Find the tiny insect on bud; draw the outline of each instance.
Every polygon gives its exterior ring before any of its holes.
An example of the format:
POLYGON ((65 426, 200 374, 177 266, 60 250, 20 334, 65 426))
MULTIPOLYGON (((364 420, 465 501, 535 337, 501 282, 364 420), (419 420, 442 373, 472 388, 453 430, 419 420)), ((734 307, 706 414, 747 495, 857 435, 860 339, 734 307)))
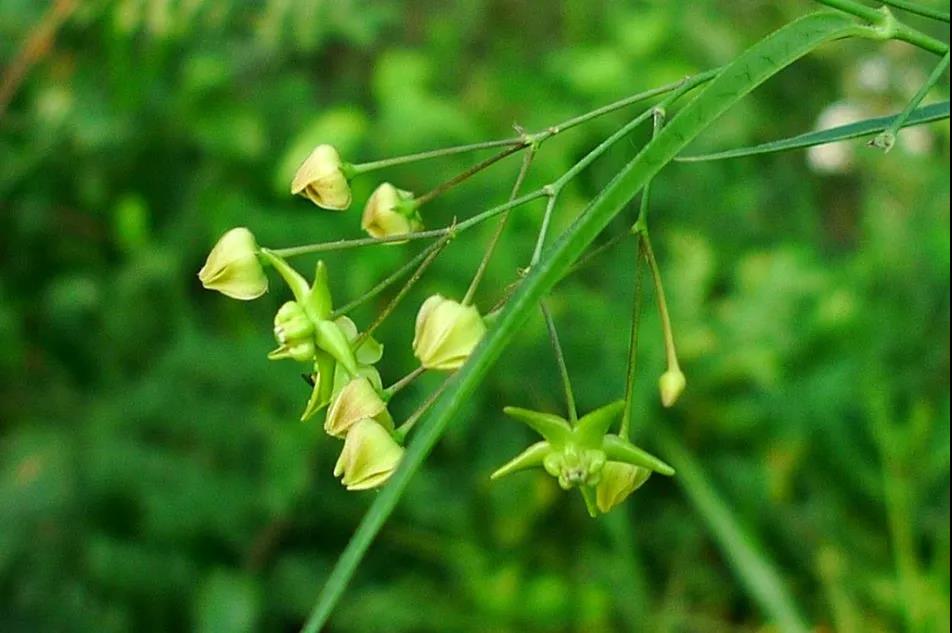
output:
POLYGON ((257 255, 258 249, 254 236, 247 228, 239 227, 230 230, 223 235, 212 249, 198 275, 204 288, 217 291, 229 297, 241 300, 249 300, 257 298, 268 290, 268 281, 257 255))
POLYGON ((393 429, 393 422, 387 410, 386 404, 368 379, 362 376, 351 379, 340 391, 332 401, 325 420, 324 429, 330 435, 343 438, 351 427, 359 421, 367 418, 374 419, 389 431, 393 429))
POLYGON ((659 389, 662 403, 664 407, 670 407, 674 405, 684 390, 686 385, 686 379, 683 373, 678 368, 668 370, 659 378, 659 389))
POLYGON ((346 166, 342 161, 336 149, 332 145, 323 144, 316 147, 297 170, 292 182, 291 191, 292 195, 302 195, 321 208, 332 210, 345 210, 351 205, 351 192, 346 173, 346 166))
MULTIPOLYGON (((361 222, 362 228, 371 236, 378 239, 408 234, 422 229, 423 225, 417 210, 414 206, 412 193, 398 189, 391 184, 385 182, 378 186, 368 200, 364 209, 361 222)), ((404 241, 395 241, 388 244, 400 244, 404 241)))
POLYGON ((596 504, 599 512, 606 513, 621 503, 636 490, 644 484, 650 476, 652 471, 646 468, 616 461, 607 461, 601 471, 601 478, 596 488, 596 504))
POLYGON ((430 297, 423 303, 417 316, 413 346, 414 353, 424 368, 439 370, 454 370, 459 368, 482 338, 486 331, 486 327, 477 309, 472 305, 466 306, 437 294, 430 297))
POLYGON ((334 469, 334 475, 341 478, 341 483, 352 491, 368 489, 378 487, 387 481, 397 467, 403 455, 404 449, 394 439, 388 430, 374 420, 366 418, 355 423, 347 433, 342 451, 334 469))

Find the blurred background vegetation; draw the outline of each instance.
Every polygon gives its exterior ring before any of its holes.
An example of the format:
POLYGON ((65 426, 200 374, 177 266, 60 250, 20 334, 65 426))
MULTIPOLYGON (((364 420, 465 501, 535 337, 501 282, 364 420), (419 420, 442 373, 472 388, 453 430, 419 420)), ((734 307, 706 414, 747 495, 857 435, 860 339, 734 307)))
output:
MULTIPOLYGON (((354 209, 338 215, 287 195, 291 174, 313 145, 332 141, 352 162, 510 135, 513 122, 535 130, 625 95, 723 63, 782 23, 815 7, 807 0, 624 2, 268 0, 63 1, 56 41, 41 42, 0 121, 0 631, 295 631, 374 493, 347 494, 330 473, 340 444, 297 418, 309 390, 293 363, 268 363, 272 315, 287 294, 278 286, 262 300, 242 304, 202 290, 195 275, 213 242, 232 225, 249 226, 266 246, 285 246, 359 234, 358 214, 377 177, 356 180, 354 209)), ((730 539, 739 538, 776 569, 795 606, 815 631, 936 631, 949 629, 949 126, 943 123, 904 131, 888 156, 855 142, 821 150, 667 168, 655 183, 652 226, 690 387, 676 409, 661 411, 654 386, 663 366, 659 323, 652 308, 644 319, 634 432, 638 443, 692 469, 694 477, 654 478, 620 509, 597 522, 541 472, 489 484, 490 471, 529 442, 531 433, 500 414, 505 403, 560 412, 561 390, 540 320, 531 323, 436 449, 363 565, 328 629, 337 632, 777 631, 730 539), (730 519, 726 533, 710 503, 730 519)), ((846 42, 825 47, 747 98, 694 146, 697 151, 759 142, 846 120, 899 111, 930 70, 934 59, 905 45, 846 42)), ((617 397, 622 391, 634 245, 628 241, 560 285, 552 300, 582 411, 617 397)), ((388 350, 380 369, 391 381, 414 367, 409 348, 415 309, 430 292, 461 296, 483 249, 489 226, 455 241, 379 333, 388 350)), ((327 256, 338 304, 357 296, 420 248, 404 245, 327 256)), ((501 163, 423 210, 430 227, 480 211, 506 196, 519 161, 501 163)), ((541 208, 518 210, 477 302, 486 310, 529 257, 541 208)), ((627 118, 620 112, 548 143, 536 161, 528 187, 548 182, 627 118)), ((38 0, 0 0, 0 64, 9 70, 52 3, 38 0)), ((643 136, 614 149, 572 186, 558 209, 563 227, 635 151, 643 136)), ((393 169, 379 176, 418 193, 464 168, 472 156, 393 169)), ((395 401, 394 414, 404 418, 438 382, 427 376, 395 401)), ((366 325, 387 296, 355 315, 366 325)), ((949 98, 946 78, 932 98, 949 98)))

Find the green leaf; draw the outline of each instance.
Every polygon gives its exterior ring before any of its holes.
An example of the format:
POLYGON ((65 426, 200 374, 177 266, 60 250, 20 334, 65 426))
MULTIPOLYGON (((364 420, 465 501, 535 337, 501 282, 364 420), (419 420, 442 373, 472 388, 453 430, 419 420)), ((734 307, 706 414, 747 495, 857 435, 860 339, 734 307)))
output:
POLYGON ((804 622, 793 598, 787 590, 775 564, 768 557, 752 535, 736 521, 728 505, 711 484, 703 470, 693 457, 669 431, 659 428, 656 432, 666 453, 677 466, 679 475, 677 479, 691 502, 708 526, 721 549, 725 560, 735 571, 751 596, 783 633, 806 633, 809 629, 804 622))
MULTIPOLYGON (((409 445, 400 466, 376 498, 335 565, 303 629, 302 633, 317 633, 327 621, 366 552, 405 491, 411 479, 450 423, 460 412, 501 354, 514 340, 520 328, 538 308, 539 301, 565 274, 607 225, 650 180, 697 136, 744 96, 782 69, 825 42, 856 35, 870 34, 848 16, 831 12, 817 12, 791 23, 763 39, 731 63, 622 169, 556 242, 546 249, 502 310, 497 321, 458 373, 451 378, 447 387, 415 431, 416 437, 409 445)), ((676 92, 661 102, 662 107, 670 105, 692 85, 687 81, 683 90, 676 92)))
MULTIPOLYGON (((695 156, 679 156, 675 160, 679 162, 698 162, 743 157, 799 149, 872 135, 886 130, 899 114, 867 119, 845 125, 807 133, 758 145, 695 156)), ((915 109, 902 127, 906 127, 925 124, 949 118, 949 109, 950 105, 949 100, 915 109)))

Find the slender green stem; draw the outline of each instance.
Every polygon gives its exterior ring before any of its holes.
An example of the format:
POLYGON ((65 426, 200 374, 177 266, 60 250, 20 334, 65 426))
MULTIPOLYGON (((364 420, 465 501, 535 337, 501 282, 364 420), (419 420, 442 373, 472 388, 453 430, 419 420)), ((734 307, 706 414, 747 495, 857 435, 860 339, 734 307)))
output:
MULTIPOLYGON (((632 233, 639 234, 647 231, 647 222, 649 210, 650 192, 653 179, 650 179, 646 184, 642 192, 638 217, 632 229, 632 233)), ((653 131, 652 138, 657 136, 664 124, 666 113, 663 108, 655 108, 652 113, 653 115, 653 131)))
POLYGON ((530 267, 539 261, 545 242, 555 205, 557 201, 558 193, 553 190, 547 195, 549 196, 536 242, 530 261, 530 267))
POLYGON ((568 409, 569 420, 573 426, 578 420, 578 414, 564 355, 559 339, 556 327, 553 319, 544 301, 540 301, 539 304, 543 314, 550 340, 556 359, 563 386, 567 409, 568 409))
MULTIPOLYGON (((509 213, 507 210, 500 218, 491 237, 481 261, 462 301, 462 305, 469 305, 473 300, 477 289, 488 267, 490 261, 508 223, 509 213)), ((524 156, 509 198, 510 203, 517 196, 536 152, 537 145, 533 144, 524 156)))
POLYGON ((928 18, 950 23, 950 14, 945 12, 905 0, 880 0, 883 4, 928 18))
POLYGON ((899 130, 903 127, 909 118, 936 83, 940 80, 949 66, 951 53, 947 52, 933 70, 927 80, 919 89, 904 109, 893 121, 888 128, 874 138, 871 144, 888 151, 893 147, 899 130))
POLYGON ((414 258, 407 262, 397 270, 369 290, 350 302, 339 308, 332 313, 331 319, 335 319, 339 317, 347 314, 375 297, 391 285, 415 268, 431 253, 437 249, 442 248, 442 242, 438 241, 429 245, 418 253, 414 258))
POLYGON ((358 349, 363 342, 372 335, 375 330, 380 326, 393 311, 414 285, 421 279, 423 274, 454 236, 454 232, 449 232, 440 239, 438 246, 429 253, 406 283, 381 312, 367 329, 358 336, 352 344, 353 349, 358 349))
POLYGON ((816 0, 820 3, 858 17, 868 22, 876 28, 880 39, 898 39, 938 55, 944 55, 949 49, 948 45, 909 26, 895 18, 888 8, 875 9, 855 0, 816 0))
POLYGON ((631 414, 636 370, 637 354, 642 297, 642 281, 641 276, 643 255, 640 243, 636 243, 635 252, 634 281, 630 332, 627 361, 624 406, 619 435, 627 440, 630 435, 631 414))
POLYGON ((518 207, 546 195, 543 190, 539 189, 504 204, 499 205, 463 221, 447 227, 436 229, 380 238, 363 238, 316 243, 281 249, 271 249, 273 253, 284 258, 288 258, 308 254, 384 244, 397 243, 416 240, 442 237, 449 234, 458 234, 478 224, 513 208, 518 207))
POLYGON ((394 435, 401 444, 405 441, 406 437, 415 425, 422 417, 434 404, 439 398, 449 385, 453 376, 451 375, 432 393, 426 399, 409 418, 394 431, 394 435))
POLYGON ((642 247, 651 272, 655 287, 657 301, 662 324, 668 370, 678 370, 679 366, 666 299, 660 272, 651 243, 648 231, 644 230, 640 234, 642 247))
POLYGON ((710 79, 724 68, 720 67, 705 72, 698 75, 677 81, 627 97, 584 114, 574 117, 532 136, 533 140, 540 142, 571 128, 588 122, 595 118, 618 110, 628 106, 681 88, 686 81, 690 81, 702 76, 710 75, 710 79))
POLYGON ((475 151, 511 146, 520 146, 526 141, 522 136, 513 138, 503 139, 432 150, 368 162, 350 165, 350 169, 356 174, 360 174, 403 164, 475 151))
POLYGON ((410 384, 428 370, 424 366, 419 366, 403 377, 388 387, 383 390, 384 398, 385 400, 389 400, 394 395, 410 384))
POLYGON ((506 157, 523 149, 523 145, 517 145, 508 148, 468 168, 459 174, 438 185, 428 192, 415 199, 413 203, 416 208, 418 208, 473 176, 506 157))

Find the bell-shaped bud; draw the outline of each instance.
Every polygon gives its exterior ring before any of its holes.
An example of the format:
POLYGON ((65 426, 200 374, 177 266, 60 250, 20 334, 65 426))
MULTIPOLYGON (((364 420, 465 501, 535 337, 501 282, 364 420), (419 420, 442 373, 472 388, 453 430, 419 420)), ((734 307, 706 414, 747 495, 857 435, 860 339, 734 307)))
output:
POLYGON ((601 471, 601 477, 596 489, 596 504, 599 512, 606 513, 621 503, 631 494, 645 483, 650 476, 652 471, 648 469, 621 462, 607 461, 601 471))
POLYGON ((417 317, 412 350, 424 368, 439 370, 454 370, 460 367, 486 332, 486 327, 477 309, 473 306, 466 306, 437 294, 427 299, 421 307, 417 317))
POLYGON ((335 397, 327 413, 324 425, 325 431, 330 435, 343 438, 354 424, 363 419, 373 419, 388 430, 393 430, 393 422, 387 410, 386 404, 368 378, 360 376, 350 380, 346 385, 335 397))
MULTIPOLYGON (((382 238, 408 234, 422 229, 423 225, 417 210, 413 204, 413 197, 412 193, 398 189, 389 183, 385 182, 377 187, 368 200, 364 209, 361 222, 362 228, 370 235, 375 238, 382 238)), ((403 241, 394 241, 389 244, 399 244, 403 241)))
POLYGON ((355 423, 349 430, 346 436, 343 448, 334 470, 335 477, 341 477, 342 484, 349 490, 363 490, 380 486, 391 476, 401 460, 404 450, 394 439, 388 430, 374 420, 366 418, 355 423))
POLYGON ((302 195, 321 208, 333 210, 346 210, 351 204, 351 193, 346 173, 347 167, 342 161, 336 149, 332 145, 323 144, 316 147, 297 170, 292 182, 291 191, 292 195, 302 195))
POLYGON ((239 227, 230 230, 223 235, 213 248, 198 275, 203 286, 239 300, 249 300, 257 298, 268 290, 268 281, 257 255, 258 248, 254 236, 247 228, 239 227))
POLYGON ((662 403, 664 407, 670 407, 674 405, 683 391, 686 385, 686 378, 679 368, 675 367, 663 373, 659 380, 659 389, 662 403))
POLYGON ((313 361, 315 356, 314 326, 301 305, 294 301, 287 301, 278 311, 274 320, 274 335, 280 347, 268 354, 269 359, 275 360, 289 358, 302 362, 313 361))

